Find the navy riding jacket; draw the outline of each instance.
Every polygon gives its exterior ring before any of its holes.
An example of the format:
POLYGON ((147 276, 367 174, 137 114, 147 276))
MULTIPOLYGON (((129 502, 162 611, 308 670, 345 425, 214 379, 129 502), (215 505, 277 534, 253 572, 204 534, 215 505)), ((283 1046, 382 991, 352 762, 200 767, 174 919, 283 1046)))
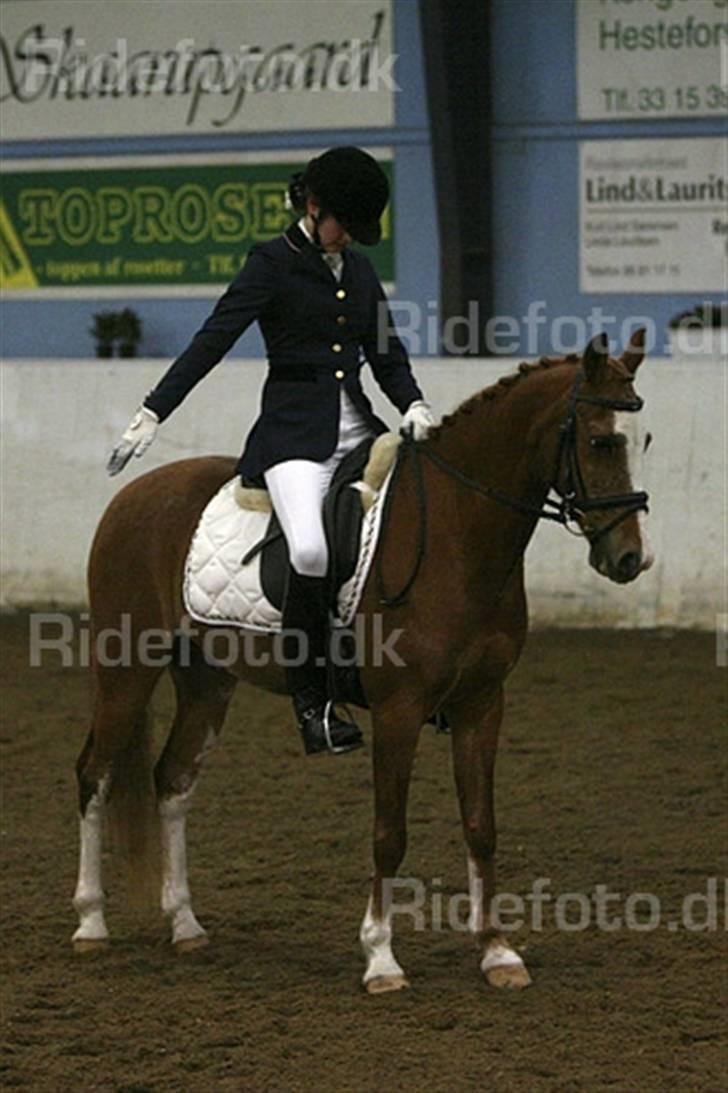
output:
POLYGON ((380 387, 401 413, 423 396, 411 372, 407 352, 394 331, 384 292, 369 259, 358 251, 346 250, 341 279, 338 283, 320 253, 295 224, 281 237, 253 246, 243 267, 185 351, 179 356, 143 402, 164 421, 194 386, 213 368, 252 322, 258 320, 266 345, 269 369, 262 393, 261 412, 246 441, 237 471, 247 478, 254 478, 276 463, 298 457, 322 462, 334 452, 338 441, 341 384, 376 435, 386 431, 386 425, 375 414, 361 386, 359 372, 367 360, 380 387))

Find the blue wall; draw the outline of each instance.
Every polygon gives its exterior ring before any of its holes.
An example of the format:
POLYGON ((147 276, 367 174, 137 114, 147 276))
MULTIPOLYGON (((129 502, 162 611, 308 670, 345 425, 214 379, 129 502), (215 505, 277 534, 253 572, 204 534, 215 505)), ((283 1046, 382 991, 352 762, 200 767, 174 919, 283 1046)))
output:
MULTIPOLYGON (((695 119, 642 122, 577 122, 576 112, 575 0, 492 0, 492 52, 490 70, 494 108, 492 135, 493 187, 492 207, 495 314, 521 318, 533 303, 541 300, 549 322, 566 315, 587 319, 595 306, 616 318, 608 333, 632 316, 649 315, 663 334, 672 315, 718 295, 626 294, 588 295, 578 291, 579 245, 578 149, 580 140, 722 135, 720 120, 695 119)), ((433 314, 431 303, 439 299, 439 256, 429 130, 425 96, 418 0, 394 0, 396 77, 401 90, 395 97, 396 124, 393 130, 319 131, 196 137, 20 142, 6 148, 5 157, 97 155, 108 163, 118 154, 232 150, 314 149, 342 141, 395 149, 397 298, 417 303, 424 314, 433 314)), ((93 312, 110 305, 106 300, 8 301, 2 305, 1 351, 8 357, 87 356, 93 352, 87 329, 93 312)), ((142 315, 146 334, 141 353, 171 358, 181 350, 213 306, 210 298, 154 299, 124 299, 142 315)), ((538 341, 529 344, 521 322, 521 342, 509 350, 525 355, 554 349, 548 322, 537 326, 538 341)), ((232 356, 260 355, 261 347, 256 330, 241 338, 232 356)), ((473 80, 489 78, 486 58, 481 71, 472 73, 473 80)))
MULTIPOLYGON (((395 96, 395 125, 394 129, 288 132, 269 134, 231 134, 226 136, 168 137, 18 142, 4 145, 5 159, 39 156, 97 156, 107 165, 113 163, 113 155, 237 150, 258 151, 298 148, 315 150, 337 143, 354 143, 370 147, 391 147, 394 151, 397 214, 395 220, 396 296, 416 302, 424 311, 428 301, 439 299, 435 202, 422 59, 418 0, 396 0, 394 7, 394 47, 399 56, 393 71, 400 90, 395 96)), ((114 300, 104 299, 3 301, 0 307, 0 351, 4 357, 93 357, 93 343, 88 331, 93 313, 113 306, 114 300)), ((187 298, 123 298, 123 305, 136 309, 142 320, 145 334, 140 354, 170 358, 180 352, 210 311, 214 300, 191 296, 187 298)), ((230 356, 262 356, 262 342, 255 327, 240 339, 230 356)), ((305 15, 305 0, 300 5, 305 15)))
MULTIPOLYGON (((491 77, 493 101, 492 155, 494 175, 493 226, 494 258, 496 268, 494 313, 521 318, 532 302, 543 301, 549 321, 565 316, 587 318, 594 307, 617 320, 605 329, 611 337, 629 317, 647 316, 655 322, 660 336, 656 349, 663 350, 669 318, 707 299, 719 300, 719 294, 587 294, 579 292, 579 140, 673 137, 725 136, 725 123, 717 119, 681 119, 644 122, 577 122, 575 0, 493 0, 491 77)), ((547 325, 539 327, 538 352, 548 352, 552 346, 547 325)), ((519 351, 525 354, 531 349, 523 340, 519 351)))

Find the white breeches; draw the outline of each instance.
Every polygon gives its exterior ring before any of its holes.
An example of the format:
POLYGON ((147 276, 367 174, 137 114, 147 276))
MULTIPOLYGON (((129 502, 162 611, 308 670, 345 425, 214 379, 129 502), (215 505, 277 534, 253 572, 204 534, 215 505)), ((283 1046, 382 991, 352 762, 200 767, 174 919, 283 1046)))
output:
POLYGON ((328 565, 328 553, 323 521, 322 508, 324 497, 336 468, 344 456, 359 444, 371 431, 342 387, 341 391, 339 436, 336 449, 328 459, 322 462, 300 459, 287 460, 271 467, 264 474, 265 482, 288 545, 291 566, 302 576, 325 577, 328 565))

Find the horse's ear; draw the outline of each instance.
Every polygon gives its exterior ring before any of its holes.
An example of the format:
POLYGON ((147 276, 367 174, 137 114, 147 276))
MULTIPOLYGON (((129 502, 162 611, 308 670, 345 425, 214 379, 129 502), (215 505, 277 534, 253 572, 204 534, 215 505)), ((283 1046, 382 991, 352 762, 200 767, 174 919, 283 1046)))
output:
POLYGON ((634 375, 637 369, 644 359, 645 351, 645 342, 646 332, 645 328, 638 328, 631 336, 629 344, 622 356, 621 361, 629 372, 634 375))
POLYGON ((606 367, 608 359, 608 339, 606 334, 602 333, 595 336, 588 345, 583 355, 583 368, 588 380, 594 384, 598 383, 606 367))

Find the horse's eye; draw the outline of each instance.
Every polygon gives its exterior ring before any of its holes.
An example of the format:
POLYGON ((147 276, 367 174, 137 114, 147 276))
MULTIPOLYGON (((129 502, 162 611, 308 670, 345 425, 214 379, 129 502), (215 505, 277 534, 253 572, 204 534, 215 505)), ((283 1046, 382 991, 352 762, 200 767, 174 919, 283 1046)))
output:
POLYGON ((648 432, 645 437, 644 444, 644 453, 648 450, 651 444, 653 439, 652 434, 648 432))
POLYGON ((605 451, 613 450, 621 448, 626 445, 626 438, 624 434, 619 433, 609 434, 597 435, 590 438, 590 444, 592 448, 605 451))

